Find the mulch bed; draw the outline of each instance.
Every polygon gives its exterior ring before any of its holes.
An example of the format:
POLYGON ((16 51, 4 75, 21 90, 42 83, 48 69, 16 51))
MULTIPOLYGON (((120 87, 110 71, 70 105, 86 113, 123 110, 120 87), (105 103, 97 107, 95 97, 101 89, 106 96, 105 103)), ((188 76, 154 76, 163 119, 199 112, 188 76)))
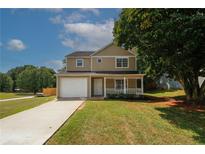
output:
POLYGON ((176 100, 172 98, 170 98, 165 104, 169 106, 178 106, 183 107, 187 110, 190 111, 205 112, 205 106, 199 105, 189 104, 187 103, 183 100, 176 100))

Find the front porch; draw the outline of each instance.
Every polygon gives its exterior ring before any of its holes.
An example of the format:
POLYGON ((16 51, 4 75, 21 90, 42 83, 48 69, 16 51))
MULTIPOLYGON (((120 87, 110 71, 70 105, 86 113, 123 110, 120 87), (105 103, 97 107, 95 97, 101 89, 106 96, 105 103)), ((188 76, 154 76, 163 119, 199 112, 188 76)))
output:
POLYGON ((105 99, 108 95, 117 94, 132 94, 137 96, 142 95, 143 95, 143 76, 137 77, 127 77, 121 76, 123 77, 91 77, 91 97, 105 97, 105 99))

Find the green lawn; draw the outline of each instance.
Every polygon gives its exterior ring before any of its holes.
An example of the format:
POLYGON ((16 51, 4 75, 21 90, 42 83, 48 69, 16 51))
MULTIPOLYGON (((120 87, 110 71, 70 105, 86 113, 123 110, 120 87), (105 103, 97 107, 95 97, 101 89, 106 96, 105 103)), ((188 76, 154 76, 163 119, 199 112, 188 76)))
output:
POLYGON ((185 96, 184 90, 156 90, 158 91, 148 92, 144 94, 147 95, 157 97, 176 97, 185 96))
POLYGON ((104 100, 102 101, 86 101, 85 106, 76 112, 74 114, 49 140, 46 144, 205 144, 205 112, 189 111, 182 107, 174 106, 170 106, 164 103, 159 102, 133 101, 104 100))
POLYGON ((0 100, 5 99, 16 98, 28 96, 32 96, 34 94, 30 93, 12 93, 0 92, 0 100))
POLYGON ((54 99, 55 97, 56 96, 52 96, 48 97, 36 97, 28 99, 17 100, 7 101, 0 102, 0 119, 13 114, 29 109, 37 106, 47 102, 54 99))

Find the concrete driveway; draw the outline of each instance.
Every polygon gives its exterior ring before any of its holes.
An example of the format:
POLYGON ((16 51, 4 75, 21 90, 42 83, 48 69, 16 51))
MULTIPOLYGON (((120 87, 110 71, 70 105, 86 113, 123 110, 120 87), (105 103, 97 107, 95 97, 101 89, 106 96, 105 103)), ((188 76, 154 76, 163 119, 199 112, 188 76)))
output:
POLYGON ((82 100, 66 100, 62 101, 52 101, 31 109, 6 117, 2 119, 0 119, 0 144, 44 144, 56 131, 72 114, 84 101, 82 100))

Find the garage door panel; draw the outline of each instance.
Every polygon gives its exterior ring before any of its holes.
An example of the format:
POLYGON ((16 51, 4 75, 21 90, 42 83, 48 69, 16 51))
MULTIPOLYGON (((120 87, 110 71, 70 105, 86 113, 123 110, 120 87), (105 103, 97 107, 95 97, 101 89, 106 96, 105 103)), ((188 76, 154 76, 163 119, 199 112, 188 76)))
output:
POLYGON ((65 97, 63 98, 70 97, 87 97, 87 78, 69 78, 63 77, 65 78, 60 78, 60 83, 59 87, 60 91, 60 97, 65 97))

